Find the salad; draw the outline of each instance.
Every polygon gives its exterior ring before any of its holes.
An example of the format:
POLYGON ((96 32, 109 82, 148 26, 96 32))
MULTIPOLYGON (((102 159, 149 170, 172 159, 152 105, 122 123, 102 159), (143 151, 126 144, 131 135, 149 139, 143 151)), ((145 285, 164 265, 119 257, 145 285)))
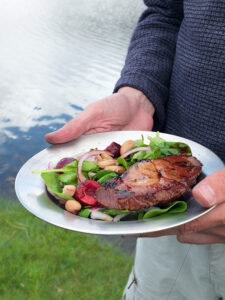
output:
POLYGON ((147 208, 134 211, 111 209, 100 206, 95 198, 95 191, 106 181, 112 178, 120 176, 134 164, 140 160, 149 159, 155 159, 170 155, 183 154, 192 155, 191 149, 187 144, 179 142, 170 142, 160 138, 158 131, 154 137, 148 136, 145 142, 143 135, 137 140, 127 140, 121 146, 117 143, 113 142, 103 150, 95 149, 91 149, 87 152, 77 157, 68 157, 62 158, 53 168, 49 162, 48 169, 34 171, 31 173, 40 173, 45 184, 48 195, 63 208, 68 211, 81 217, 108 221, 139 220, 146 219, 161 215, 186 212, 187 206, 185 199, 181 198, 174 201, 165 207, 154 206, 147 208))

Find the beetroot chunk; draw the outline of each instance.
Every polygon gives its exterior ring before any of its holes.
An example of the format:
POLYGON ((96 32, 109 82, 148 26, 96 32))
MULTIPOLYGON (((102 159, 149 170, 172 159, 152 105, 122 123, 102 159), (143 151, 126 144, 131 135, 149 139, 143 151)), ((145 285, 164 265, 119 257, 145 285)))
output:
POLYGON ((116 157, 120 156, 120 150, 121 146, 117 143, 115 142, 113 142, 104 150, 109 152, 114 156, 112 157, 116 157))
POLYGON ((95 193, 98 187, 99 189, 100 185, 97 181, 87 179, 78 185, 75 194, 75 198, 82 204, 90 206, 94 206, 98 203, 97 202, 95 198, 95 193))

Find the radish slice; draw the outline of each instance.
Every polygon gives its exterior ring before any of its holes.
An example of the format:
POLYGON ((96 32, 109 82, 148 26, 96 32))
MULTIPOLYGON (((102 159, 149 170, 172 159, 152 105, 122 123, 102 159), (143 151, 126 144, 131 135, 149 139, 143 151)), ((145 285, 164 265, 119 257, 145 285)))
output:
POLYGON ((109 221, 112 222, 113 220, 113 218, 111 216, 97 210, 95 210, 91 212, 90 218, 93 219, 105 221, 109 221))
POLYGON ((150 151, 153 149, 149 147, 136 147, 138 148, 134 148, 128 151, 119 157, 124 158, 135 152, 144 151, 150 151))
POLYGON ((54 165, 52 161, 51 160, 48 164, 48 165, 47 169, 50 170, 54 168, 54 165))
POLYGON ((94 211, 98 210, 102 208, 101 206, 98 206, 90 208, 91 213, 93 211, 94 211))
POLYGON ((93 172, 89 172, 88 175, 90 177, 92 177, 96 175, 97 174, 93 172))
POLYGON ((117 215, 113 218, 113 222, 119 222, 121 219, 129 214, 129 212, 125 213, 124 213, 117 215))
POLYGON ((109 154, 111 156, 113 155, 109 152, 102 150, 94 150, 89 152, 88 152, 82 155, 79 160, 77 169, 78 177, 79 182, 81 182, 87 179, 83 176, 82 171, 82 165, 84 160, 89 160, 87 159, 93 156, 96 156, 100 154, 105 153, 109 154))

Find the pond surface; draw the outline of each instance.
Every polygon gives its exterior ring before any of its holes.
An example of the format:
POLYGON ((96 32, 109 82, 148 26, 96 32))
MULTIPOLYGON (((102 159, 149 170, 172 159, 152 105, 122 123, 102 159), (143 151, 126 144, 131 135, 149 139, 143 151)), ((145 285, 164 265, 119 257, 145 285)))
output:
POLYGON ((15 177, 20 167, 32 156, 49 145, 44 140, 45 134, 58 128, 81 111, 90 103, 111 93, 120 73, 124 60, 131 35, 140 14, 144 8, 142 1, 132 0, 85 0, 81 1, 69 0, 9 0, 1 1, 0 20, 0 72, 1 76, 0 89, 0 198, 9 199, 16 199, 14 188, 15 177))

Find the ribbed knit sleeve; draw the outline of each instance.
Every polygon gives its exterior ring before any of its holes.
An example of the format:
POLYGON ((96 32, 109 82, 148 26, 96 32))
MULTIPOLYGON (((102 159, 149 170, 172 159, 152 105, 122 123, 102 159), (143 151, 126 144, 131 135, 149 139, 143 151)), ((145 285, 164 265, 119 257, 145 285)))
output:
POLYGON ((154 118, 154 129, 161 129, 165 119, 165 106, 168 96, 168 91, 176 44, 177 36, 183 16, 183 5, 182 0, 147 0, 144 1, 148 8, 144 12, 140 18, 131 40, 126 59, 124 68, 122 69, 121 76, 115 87, 114 92, 117 92, 120 87, 127 86, 133 87, 143 92, 153 104, 156 110, 154 118))

